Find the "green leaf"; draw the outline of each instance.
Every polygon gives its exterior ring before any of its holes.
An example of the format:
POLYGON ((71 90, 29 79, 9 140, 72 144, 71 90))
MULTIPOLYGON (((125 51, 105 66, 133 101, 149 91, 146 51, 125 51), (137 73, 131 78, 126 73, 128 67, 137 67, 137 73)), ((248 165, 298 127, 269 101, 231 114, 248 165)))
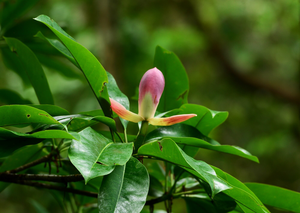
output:
POLYGON ((157 45, 156 49, 154 63, 154 67, 157 67, 164 74, 165 82, 165 86, 164 91, 161 97, 160 102, 157 109, 159 112, 163 112, 168 111, 172 109, 179 108, 183 104, 187 103, 188 94, 189 90, 189 84, 187 75, 185 70, 178 57, 173 53, 164 49, 157 45))
POLYGON ((108 94, 106 84, 108 80, 106 72, 100 63, 93 54, 86 49, 86 48, 79 44, 70 36, 64 31, 61 28, 55 21, 44 15, 40 15, 34 19, 43 23, 51 29, 61 41, 68 49, 77 62, 83 72, 100 104, 103 111, 105 115, 110 117, 112 116, 112 112, 110 107, 110 103, 108 94))
POLYGON ((25 99, 22 97, 17 93, 11 90, 5 89, 0 89, 0 103, 5 104, 31 104, 31 102, 29 100, 25 99))
POLYGON ((98 123, 98 122, 91 119, 92 118, 84 119, 86 118, 82 118, 78 117, 80 118, 74 117, 76 118, 71 118, 69 122, 68 123, 68 130, 71 131, 80 131, 88 127, 90 127, 98 123))
POLYGON ((184 199, 186 203, 187 209, 187 213, 204 212, 214 213, 218 213, 218 212, 210 201, 208 197, 208 199, 203 199, 191 197, 185 197, 184 199))
POLYGON ((42 140, 47 139, 57 138, 68 139, 75 139, 72 135, 64 131, 60 130, 47 130, 36 132, 32 134, 20 133, 2 128, 0 126, 0 157, 4 157, 9 155, 16 150, 26 145, 30 145, 40 143, 42 140))
MULTIPOLYGON (((197 138, 210 142, 211 139, 205 136, 196 129, 196 128, 180 123, 181 124, 177 124, 167 127, 160 127, 156 129, 149 133, 146 137, 146 141, 152 141, 150 140, 160 139, 164 137, 170 138, 171 137, 193 137, 197 138)), ((188 155, 192 157, 194 157, 195 156, 199 149, 196 149, 193 147, 182 145, 180 145, 180 148, 188 155)))
POLYGON ((1 54, 3 61, 4 65, 9 69, 16 73, 22 80, 25 88, 32 86, 29 79, 24 68, 20 59, 20 57, 14 53, 8 48, 10 47, 4 47, 0 49, 2 54, 1 54))
POLYGON ((77 71, 75 70, 74 69, 72 64, 68 65, 65 63, 58 57, 46 55, 47 54, 36 53, 36 55, 39 61, 44 65, 54 71, 68 78, 74 79, 78 79, 83 80, 83 75, 77 71))
POLYGON ((116 131, 116 126, 115 121, 111 118, 103 116, 87 116, 79 114, 73 114, 75 115, 62 116, 58 116, 54 118, 57 120, 61 123, 68 126, 68 129, 71 131, 78 131, 90 126, 91 126, 99 122, 100 122, 106 125, 115 131, 116 131))
MULTIPOLYGON (((180 114, 189 114, 193 113, 198 115, 182 123, 190 125, 195 127, 203 134, 207 136, 212 130, 221 124, 226 120, 228 116, 228 112, 222 111, 217 111, 211 110, 203 106, 194 104, 183 104, 179 109, 179 111, 174 111, 180 114)), ((171 114, 172 116, 172 111, 171 114)))
POLYGON ((58 138, 71 139, 75 139, 73 136, 65 131, 59 130, 46 130, 33 133, 32 134, 20 133, 2 128, 0 126, 0 144, 2 139, 19 138, 20 142, 22 142, 22 138, 20 137, 27 138, 32 138, 45 139, 58 138))
POLYGON ((187 189, 192 188, 199 185, 199 182, 194 178, 190 177, 186 177, 184 178, 183 178, 178 181, 177 181, 176 185, 177 189, 177 191, 179 187, 183 187, 184 185, 184 189, 187 189))
POLYGON ((5 33, 5 37, 11 37, 19 39, 22 41, 26 41, 26 43, 29 47, 32 44, 36 46, 39 45, 41 48, 41 44, 40 42, 36 42, 36 39, 33 39, 33 36, 38 32, 36 31, 41 31, 49 35, 53 34, 46 26, 38 22, 37 22, 28 16, 24 17, 23 17, 19 20, 13 24, 13 26, 8 29, 5 33))
POLYGON ((20 41, 14 38, 5 38, 5 39, 11 50, 13 52, 19 57, 21 63, 23 68, 26 72, 29 79, 34 89, 40 104, 54 104, 53 98, 45 75, 41 65, 38 60, 34 53, 24 44, 20 41))
MULTIPOLYGON (((30 162, 38 158, 42 155, 46 155, 45 151, 42 151, 43 143, 38 143, 40 144, 24 146, 20 149, 16 151, 10 156, 6 158, 2 165, 0 167, 0 172, 2 172, 14 169, 25 164, 30 162)), ((0 182, 0 192, 4 190, 4 189, 10 184, 5 182, 0 182)))
POLYGON ((102 151, 111 141, 95 131, 91 128, 87 128, 79 132, 80 137, 80 141, 72 140, 72 143, 69 149, 69 157, 73 165, 77 168, 84 178, 86 184, 90 180, 96 177, 106 175, 110 173, 114 170, 114 166, 101 165, 97 163, 100 155, 102 151))
POLYGON ((223 193, 220 193, 215 196, 213 200, 206 194, 202 193, 199 194, 191 195, 187 196, 189 197, 184 197, 185 202, 186 201, 188 212, 200 212, 219 213, 223 213, 228 212, 236 208, 236 203, 234 200, 223 193))
POLYGON ((251 213, 255 212, 256 213, 265 213, 269 212, 268 210, 253 192, 244 184, 232 176, 215 167, 212 166, 215 171, 219 177, 226 181, 228 183, 229 183, 232 188, 227 190, 223 191, 223 193, 234 199, 242 210, 246 213, 250 212, 251 213))
POLYGON ((253 161, 259 163, 258 159, 257 157, 252 155, 246 150, 236 146, 225 145, 221 145, 211 144, 203 140, 195 138, 187 137, 179 137, 175 138, 173 137, 169 137, 172 139, 178 144, 180 144, 190 146, 207 149, 216 151, 230 154, 239 156, 253 161))
POLYGON ((217 142, 211 139, 204 135, 195 128, 191 126, 183 124, 176 124, 171 126, 163 127, 158 128, 151 132, 147 135, 146 140, 150 141, 153 140, 159 140, 163 138, 170 138, 178 144, 186 146, 190 146, 207 149, 222 152, 239 156, 253 161, 258 162, 258 159, 247 151, 237 146, 221 145, 217 142))
MULTIPOLYGON (((130 105, 129 100, 127 96, 121 92, 113 76, 108 72, 107 71, 108 81, 107 87, 109 96, 116 101, 121 104, 128 110, 130 110, 130 105)), ((125 130, 127 127, 128 121, 124 119, 120 118, 120 120, 125 130)))
POLYGON ((150 175, 154 177, 161 182, 165 181, 165 178, 166 172, 162 165, 156 159, 155 161, 151 159, 151 160, 144 159, 144 164, 146 167, 149 174, 150 175))
POLYGON ((93 111, 80 112, 79 114, 83 115, 92 116, 104 116, 104 114, 102 110, 91 110, 93 111))
POLYGON ((245 183, 245 184, 264 204, 277 208, 288 211, 300 213, 300 193, 283 188, 275 186, 265 184, 257 183, 245 183))
POLYGON ((68 111, 60 107, 55 105, 45 104, 38 105, 32 104, 34 105, 28 105, 38 109, 45 111, 51 115, 51 116, 55 116, 68 115, 70 114, 68 111))
POLYGON ((45 36, 39 31, 35 36, 42 39, 46 41, 52 46, 56 49, 66 57, 76 66, 79 68, 81 67, 79 65, 71 53, 61 41, 57 39, 52 38, 48 38, 45 36))
POLYGON ((183 152, 180 148, 173 140, 169 139, 164 139, 160 141, 154 141, 146 144, 140 147, 138 151, 138 155, 156 157, 156 158, 170 162, 181 167, 189 172, 191 172, 205 182, 209 184, 213 196, 222 191, 229 189, 230 187, 226 182, 217 177, 216 173, 209 165, 202 161, 198 161, 189 156, 183 152))
POLYGON ((98 205, 99 213, 112 213, 116 212, 129 213, 138 213, 142 210, 144 205, 145 205, 149 187, 149 176, 147 171, 145 167, 136 158, 131 158, 126 165, 122 166, 117 166, 111 174, 104 177, 102 184, 99 191, 98 198, 98 205))
POLYGON ((124 165, 130 158, 132 154, 133 150, 133 143, 110 143, 103 149, 97 161, 104 165, 110 165, 108 166, 119 165, 124 165))
POLYGON ((115 165, 124 165, 130 158, 132 154, 133 148, 133 143, 121 144, 112 143, 111 141, 91 128, 87 128, 79 133, 80 137, 80 141, 73 140, 69 150, 69 155, 70 159, 73 164, 80 172, 83 176, 86 183, 91 179, 100 176, 106 175, 113 171, 115 165))
POLYGON ((22 105, 3 105, 5 106, 0 106, 0 126, 9 126, 21 124, 31 124, 35 123, 36 124, 40 123, 41 124, 59 124, 59 122, 57 121, 46 112, 42 110, 30 106, 22 105))
POLYGON ((106 125, 112 129, 112 130, 117 131, 116 129, 116 125, 115 121, 111 118, 103 116, 96 116, 92 118, 92 120, 106 124, 106 125))

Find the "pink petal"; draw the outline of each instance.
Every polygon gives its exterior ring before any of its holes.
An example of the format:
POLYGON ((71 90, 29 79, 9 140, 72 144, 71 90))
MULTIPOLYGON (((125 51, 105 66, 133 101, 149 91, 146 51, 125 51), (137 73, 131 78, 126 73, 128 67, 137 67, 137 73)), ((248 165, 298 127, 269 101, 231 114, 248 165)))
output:
POLYGON ((154 117, 155 112, 161 96, 163 92, 165 84, 164 76, 163 75, 161 71, 156 68, 155 68, 148 70, 143 76, 140 82, 139 89, 139 115, 146 119, 154 117))
POLYGON ((110 98, 111 106, 111 108, 117 115, 126 120, 137 123, 138 122, 142 121, 144 119, 139 115, 134 113, 128 110, 122 105, 116 101, 110 98))
POLYGON ((177 115, 165 118, 152 118, 148 119, 148 120, 151 125, 160 126, 168 126, 185 121, 193 117, 198 116, 195 114, 180 114, 182 115, 177 115))

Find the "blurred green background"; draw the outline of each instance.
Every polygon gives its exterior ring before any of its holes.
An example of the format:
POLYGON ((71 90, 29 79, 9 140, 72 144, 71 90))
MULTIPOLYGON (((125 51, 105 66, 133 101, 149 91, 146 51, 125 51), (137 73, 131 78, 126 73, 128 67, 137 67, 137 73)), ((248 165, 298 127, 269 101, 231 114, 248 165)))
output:
MULTIPOLYGON (((221 143, 243 147, 261 160, 259 164, 233 156, 201 149, 196 157, 220 168, 244 182, 258 182, 272 184, 300 192, 300 126, 299 122, 300 96, 299 82, 300 78, 299 67, 300 38, 299 31, 299 0, 275 0, 271 1, 259 0, 199 0, 195 1, 173 0, 160 1, 80 0, 40 0, 23 14, 13 23, 9 25, 8 35, 16 37, 21 34, 19 39, 30 44, 33 35, 37 33, 36 28, 17 28, 38 15, 45 14, 51 17, 81 44, 91 51, 99 60, 106 70, 113 74, 121 90, 129 97, 134 97, 141 77, 145 71, 152 68, 155 49, 157 45, 174 52, 179 57, 186 69, 190 82, 189 102, 203 105, 213 110, 229 111, 229 119, 214 131, 210 136, 221 143)), ((90 89, 78 70, 62 57, 54 56, 59 59, 64 66, 59 69, 49 65, 44 67, 56 104, 74 113, 100 108, 90 89)), ((31 200, 36 200, 52 212, 59 212, 55 208, 56 203, 49 192, 34 189, 27 187, 11 186, 0 194, 0 205, 4 212, 35 212, 33 206, 37 204, 31 200)), ((34 103, 38 103, 33 90, 14 72, 4 66, 1 58, 0 65, 1 72, 0 89, 11 89, 34 103)), ((136 100, 131 99, 132 108, 136 109, 136 100)), ((181 206, 185 202, 181 202, 177 210, 182 213, 181 206)), ((38 47, 29 45, 34 51, 38 47)), ((131 124, 132 132, 137 131, 131 124)), ((2 37, 0 45, 5 45, 2 37)))

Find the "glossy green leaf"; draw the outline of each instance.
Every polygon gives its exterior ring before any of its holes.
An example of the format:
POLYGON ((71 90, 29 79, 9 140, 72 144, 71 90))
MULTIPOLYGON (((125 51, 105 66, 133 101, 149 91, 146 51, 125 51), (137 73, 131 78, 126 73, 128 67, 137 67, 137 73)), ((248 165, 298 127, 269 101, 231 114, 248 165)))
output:
POLYGON ((199 182, 194 178, 190 177, 186 177, 184 178, 183 178, 178 181, 177 181, 176 185, 177 189, 180 187, 184 186, 185 190, 186 189, 192 188, 199 185, 199 182))
POLYGON ((91 128, 87 128, 79 132, 80 137, 80 141, 72 140, 72 143, 69 149, 69 157, 73 165, 77 168, 84 178, 86 184, 90 180, 96 177, 106 175, 110 173, 114 170, 114 166, 110 166, 102 164, 97 163, 100 156, 102 152, 107 145, 111 143, 111 141, 95 131, 91 128))
POLYGON ((0 126, 0 157, 4 157, 9 155, 16 150, 24 146, 29 145, 40 143, 42 140, 46 139, 50 139, 54 138, 59 139, 75 139, 73 135, 74 134, 67 133, 66 131, 58 130, 46 130, 33 133, 32 134, 20 133, 2 128, 0 126))
POLYGON ((49 38, 48 38, 45 36, 39 31, 36 35, 36 37, 38 37, 46 41, 52 46, 56 49, 66 57, 76 66, 79 68, 81 67, 79 65, 71 53, 61 41, 57 39, 49 38))
POLYGON ((37 123, 46 124, 59 124, 59 122, 57 121, 46 112, 42 110, 30 106, 24 105, 3 105, 5 106, 0 106, 0 126, 8 126, 22 124, 34 124, 32 123, 39 124, 37 123))
POLYGON ((218 213, 218 212, 209 199, 203 199, 192 197, 185 197, 184 199, 186 203, 187 211, 187 213, 204 212, 214 213, 218 213))
POLYGON ((47 79, 40 63, 34 53, 24 44, 20 41, 14 38, 5 38, 5 40, 9 46, 12 52, 14 52, 20 59, 23 68, 26 72, 29 79, 34 89, 40 104, 54 104, 53 98, 49 87, 47 79))
POLYGON ((201 209, 203 212, 216 213, 223 213, 228 212, 236 208, 236 202, 231 198, 223 193, 220 193, 215 196, 213 200, 206 194, 204 193, 199 193, 201 194, 189 195, 187 197, 183 197, 186 202, 188 210, 188 212, 197 212, 201 209))
POLYGON ((0 89, 0 104, 31 104, 31 102, 29 100, 25 99, 24 98, 19 95, 21 94, 19 94, 14 91, 6 89, 0 89))
MULTIPOLYGON (((5 160, 1 166, 0 167, 0 172, 5 172, 3 171, 11 170, 30 162, 40 157, 42 156, 40 155, 46 155, 45 151, 42 150, 43 145, 41 142, 40 144, 32 145, 25 146, 13 153, 12 155, 5 159, 5 160)), ((10 184, 5 182, 0 182, 0 192, 4 190, 4 189, 10 184)))
POLYGON ((230 154, 239 156, 253 161, 258 163, 259 162, 257 157, 252 155, 246 150, 236 146, 211 144, 203 140, 195 138, 187 137, 189 138, 179 137, 176 138, 170 137, 172 139, 178 144, 180 144, 190 146, 207 149, 216 151, 230 154))
POLYGON ((38 109, 45 111, 51 115, 52 116, 69 115, 70 113, 66 110, 60 107, 55 105, 45 104, 38 105, 32 104, 34 105, 28 105, 38 109))
POLYGON ((168 111, 172 109, 179 108, 183 104, 187 103, 188 94, 189 90, 189 84, 187 75, 185 70, 179 59, 175 54, 171 52, 166 50, 159 46, 157 46, 156 49, 154 61, 154 67, 157 67, 163 73, 165 80, 165 86, 164 91, 161 97, 160 102, 157 109, 159 112, 163 112, 168 111))
POLYGON ((48 139, 55 138, 74 139, 75 139, 73 136, 65 131, 59 130, 46 130, 33 133, 32 134, 20 133, 2 128, 0 126, 0 142, 1 144, 1 139, 18 138, 20 138, 20 140, 23 140, 19 137, 30 138, 48 139))
POLYGON ((112 213, 116 212, 123 213, 139 213, 142 209, 146 202, 149 186, 149 176, 147 171, 145 167, 136 158, 131 158, 126 165, 122 166, 117 166, 115 170, 111 174, 104 177, 102 184, 99 191, 98 198, 98 205, 99 213, 112 213))
POLYGON ((202 148, 222 152, 239 156, 253 161, 258 162, 257 157, 251 155, 248 151, 236 146, 222 145, 204 135, 195 128, 191 126, 183 124, 175 124, 175 125, 163 127, 158 128, 148 134, 146 140, 150 141, 151 140, 159 140, 163 138, 170 138, 180 145, 202 148))
POLYGON ((71 131, 80 131, 88 127, 90 127, 98 123, 98 122, 91 119, 77 118, 73 118, 73 120, 72 118, 68 124, 68 130, 71 131))
POLYGON ((221 124, 226 120, 228 116, 228 112, 222 111, 217 111, 211 110, 203 106, 194 104, 183 104, 179 109, 179 111, 174 111, 180 114, 188 114, 193 113, 198 115, 182 123, 187 124, 196 127, 201 133, 207 136, 212 130, 221 124))
POLYGON ((133 150, 133 143, 110 143, 104 148, 98 159, 98 162, 105 165, 124 165, 130 158, 132 154, 133 150))
POLYGON ((79 44, 70 36, 64 31, 61 28, 55 21, 44 15, 40 15, 34 19, 43 23, 51 29, 61 41, 68 49, 80 67, 89 83, 103 110, 105 115, 111 117, 112 113, 110 106, 110 103, 106 85, 108 81, 107 77, 106 72, 100 63, 93 54, 86 49, 86 48, 79 44))
MULTIPOLYGON (((201 133, 195 128, 191 126, 180 123, 181 124, 177 124, 164 128, 166 127, 160 127, 149 133, 146 138, 146 141, 150 141, 154 139, 159 139, 163 137, 169 137, 167 138, 174 137, 193 137, 198 138, 204 140, 208 142, 211 142, 209 138, 205 136, 201 133)), ((196 155, 199 149, 197 149, 194 147, 182 145, 180 145, 180 146, 185 153, 190 156, 193 157, 196 155)))
POLYGON ((73 131, 78 131, 90 126, 91 126, 99 122, 100 122, 106 125, 112 129, 116 131, 116 126, 115 121, 111 118, 103 116, 87 116, 79 114, 73 114, 75 115, 61 116, 54 117, 61 123, 68 126, 68 130, 73 131))
MULTIPOLYGON (((108 72, 107 71, 108 81, 107 87, 109 96, 116 101, 121 104, 128 110, 130 110, 130 105, 129 100, 127 96, 121 92, 113 76, 108 72)), ((124 119, 120 118, 120 120, 122 124, 125 129, 127 128, 128 121, 124 119)))
POLYGON ((223 193, 234 199, 242 210, 246 213, 250 212, 261 213, 265 213, 269 212, 268 210, 253 192, 244 184, 232 176, 215 167, 213 167, 218 176, 224 180, 231 185, 232 188, 227 190, 223 191, 223 193))
POLYGON ((180 148, 173 140, 169 139, 164 139, 160 141, 154 141, 146 144, 140 147, 138 151, 138 155, 143 156, 149 156, 153 157, 170 162, 181 167, 189 172, 193 171, 195 175, 205 182, 209 184, 212 192, 212 196, 213 196, 222 191, 230 188, 230 186, 224 181, 217 177, 216 173, 209 165, 202 161, 198 161, 189 156, 183 152, 180 148))
POLYGON ((126 166, 124 165, 122 166, 116 166, 116 167, 112 173, 108 175, 103 177, 103 179, 98 195, 98 203, 99 213, 114 213, 118 202, 119 197, 121 193, 122 188, 124 181, 125 170, 126 166))
POLYGON ((245 184, 265 205, 267 205, 284 210, 299 213, 300 211, 300 193, 283 188, 275 186, 259 183, 245 183, 245 184))
POLYGON ((115 121, 111 118, 103 116, 96 116, 92 118, 92 120, 100 122, 105 124, 109 127, 115 131, 116 131, 116 125, 115 121))
POLYGON ((62 124, 66 126, 67 126, 68 130, 71 131, 77 131, 77 132, 82 130, 93 125, 97 124, 97 121, 93 121, 91 116, 85 116, 78 114, 75 114, 71 115, 55 116, 54 118, 62 124))

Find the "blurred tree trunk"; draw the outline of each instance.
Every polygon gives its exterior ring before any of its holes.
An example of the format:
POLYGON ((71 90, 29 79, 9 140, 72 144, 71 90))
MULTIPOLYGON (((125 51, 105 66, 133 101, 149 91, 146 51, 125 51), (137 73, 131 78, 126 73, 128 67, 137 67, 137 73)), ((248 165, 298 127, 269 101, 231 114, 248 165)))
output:
POLYGON ((104 43, 100 44, 103 45, 103 52, 97 54, 98 58, 100 55, 101 62, 105 69, 109 72, 113 74, 119 84, 121 81, 121 77, 119 72, 121 65, 122 64, 118 63, 121 56, 122 55, 120 46, 119 31, 118 33, 119 25, 119 9, 120 1, 118 0, 113 1, 107 0, 92 0, 87 2, 86 3, 86 14, 88 18, 88 23, 91 23, 95 29, 98 35, 103 38, 98 40, 104 43))

